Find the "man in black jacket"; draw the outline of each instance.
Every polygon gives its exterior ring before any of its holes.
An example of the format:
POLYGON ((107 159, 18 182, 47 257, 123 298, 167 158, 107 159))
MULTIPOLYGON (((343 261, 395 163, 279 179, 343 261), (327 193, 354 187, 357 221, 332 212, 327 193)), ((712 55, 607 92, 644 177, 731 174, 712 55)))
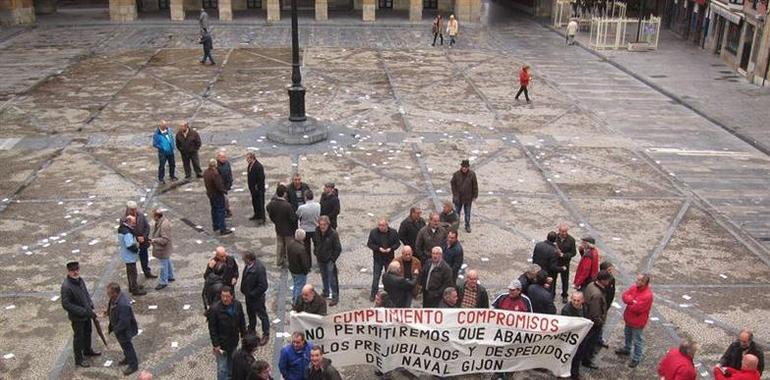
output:
POLYGON ((293 286, 292 303, 296 302, 300 296, 302 288, 306 285, 307 275, 311 269, 310 257, 307 256, 304 245, 304 241, 306 237, 306 232, 302 229, 296 229, 294 239, 290 241, 287 247, 287 254, 288 268, 292 278, 293 286))
POLYGON ((461 308, 472 308, 489 309, 489 299, 487 290, 478 282, 478 272, 475 270, 468 270, 465 281, 460 285, 458 287, 458 302, 461 308))
POLYGON ((458 240, 458 231, 450 229, 447 234, 446 244, 442 248, 444 261, 449 265, 452 270, 453 276, 453 281, 457 281, 459 272, 462 267, 464 259, 464 253, 462 245, 458 240))
POLYGON ((244 252, 243 257, 245 265, 243 272, 241 283, 241 291, 244 295, 246 304, 246 311, 248 318, 248 324, 247 331, 251 333, 255 333, 256 325, 256 316, 259 317, 262 330, 262 336, 259 343, 261 347, 269 342, 269 335, 270 323, 265 304, 265 294, 268 289, 268 284, 266 270, 262 262, 256 258, 255 254, 251 252, 244 252))
POLYGON ((330 219, 326 216, 319 217, 319 225, 316 230, 313 239, 314 252, 321 271, 323 286, 323 296, 332 298, 328 306, 335 306, 339 301, 339 293, 338 274, 336 262, 340 255, 342 250, 340 240, 338 234, 330 225, 330 219))
POLYGON ((393 260, 395 251, 400 245, 398 234, 395 229, 389 227, 387 218, 379 218, 377 227, 371 230, 368 239, 367 246, 372 250, 373 260, 372 284, 370 294, 370 302, 373 302, 376 294, 379 288, 379 284, 383 269, 393 260))
POLYGON ((191 179, 191 164, 197 178, 202 178, 202 171, 200 165, 198 152, 202 144, 199 134, 189 126, 189 122, 185 122, 180 127, 176 134, 176 146, 179 151, 181 156, 186 179, 191 179))
POLYGON ((138 358, 131 339, 138 334, 138 325, 133 312, 129 298, 121 290, 119 285, 113 282, 107 285, 107 294, 109 298, 109 304, 107 314, 109 317, 108 333, 114 333, 123 351, 124 357, 119 363, 121 365, 127 365, 127 368, 122 373, 127 376, 138 370, 138 358))
POLYGON ((210 308, 207 314, 209 332, 214 354, 217 360, 217 379, 222 380, 228 379, 232 366, 232 358, 240 340, 246 333, 246 325, 242 306, 239 301, 234 299, 232 288, 226 286, 222 288, 219 301, 210 308))
POLYGON ((74 335, 73 340, 73 349, 76 365, 82 367, 88 367, 91 365, 85 360, 85 356, 98 356, 102 354, 92 349, 91 335, 92 329, 91 324, 91 320, 96 317, 93 304, 84 281, 80 276, 79 262, 70 262, 66 264, 68 274, 61 287, 61 301, 63 308, 67 311, 69 319, 71 323, 74 335))
POLYGON ((443 293, 446 288, 451 287, 455 285, 452 276, 452 270, 443 260, 442 255, 443 253, 441 247, 434 247, 431 251, 430 259, 422 270, 420 280, 423 290, 423 308, 432 308, 437 307, 443 297, 443 293))
POLYGON ((395 308, 407 308, 411 306, 412 292, 417 282, 417 278, 405 278, 402 273, 403 269, 398 261, 391 261, 387 267, 387 271, 383 276, 382 281, 385 290, 388 294, 395 308))
POLYGON ((310 190, 309 186, 301 181, 301 177, 297 172, 292 179, 292 183, 288 187, 287 191, 288 195, 288 200, 290 203, 295 213, 299 206, 305 203, 305 193, 310 190))
POLYGON ((575 238, 568 234, 569 226, 565 223, 561 223, 558 227, 558 235, 556 241, 556 246, 561 254, 558 260, 558 265, 564 268, 564 270, 560 272, 558 276, 553 278, 552 292, 555 292, 557 285, 557 277, 561 277, 562 289, 561 294, 563 303, 567 303, 568 291, 570 286, 569 277, 569 272, 571 259, 577 255, 577 248, 575 238))
POLYGON ((133 232, 139 244, 139 257, 141 265, 145 278, 150 279, 157 278, 157 275, 152 274, 149 265, 148 250, 150 246, 150 241, 149 237, 151 230, 150 226, 144 214, 139 210, 136 202, 128 200, 126 209, 124 213, 124 217, 129 216, 133 216, 136 220, 136 224, 133 229, 133 232))
POLYGON ((550 289, 546 289, 546 282, 548 275, 544 270, 538 273, 535 283, 534 283, 529 286, 527 295, 530 299, 533 309, 532 311, 536 313, 549 314, 556 314, 556 309, 554 303, 554 296, 550 289))
POLYGON ((251 197, 251 198, 254 215, 248 219, 257 221, 259 225, 264 225, 266 221, 265 214, 265 175, 263 166, 257 159, 254 153, 249 152, 246 156, 248 166, 247 167, 247 182, 251 197))
MULTIPOLYGON (((550 276, 553 280, 559 273, 567 269, 559 264, 560 252, 556 246, 556 242, 558 235, 555 231, 549 232, 545 241, 537 243, 533 252, 532 263, 540 265, 541 269, 546 271, 549 278, 550 276)), ((549 291, 553 293, 553 288, 549 291)))
POLYGON ((756 356, 758 360, 757 370, 761 377, 764 367, 764 350, 753 341, 753 333, 747 329, 742 329, 739 334, 738 340, 731 344, 720 359, 720 365, 723 367, 728 367, 736 369, 741 369, 742 367, 743 355, 750 354, 756 356))
POLYGON ((232 217, 232 212, 230 208, 228 193, 232 188, 233 182, 233 178, 231 166, 224 149, 222 149, 217 152, 216 158, 217 162, 217 169, 222 179, 224 185, 225 193, 225 217, 228 218, 232 217))
POLYGON ((411 207, 409 216, 402 221, 399 227, 399 238, 403 245, 412 247, 414 249, 418 232, 424 227, 426 226, 426 222, 421 216, 421 211, 420 207, 411 207))
POLYGON ((205 301, 204 306, 207 308, 219 300, 221 289, 225 286, 234 287, 238 280, 239 275, 238 270, 238 264, 232 256, 228 255, 224 247, 220 246, 215 249, 215 255, 208 263, 204 275, 204 293, 205 301))
POLYGON ((261 345, 255 335, 251 333, 247 333, 242 342, 241 348, 235 351, 233 358, 231 376, 231 380, 248 380, 252 379, 252 367, 256 360, 254 356, 257 347, 261 345))
POLYGON ((201 31, 201 35, 199 41, 200 44, 202 44, 204 54, 200 62, 201 64, 205 64, 207 57, 210 61, 211 65, 215 65, 211 51, 213 50, 213 39, 205 27, 201 31))
POLYGON ((324 190, 320 200, 321 210, 321 216, 326 216, 329 218, 331 227, 336 231, 338 227, 337 222, 337 218, 341 211, 341 208, 338 193, 334 183, 325 183, 324 190))
POLYGON ((297 228, 296 214, 292 206, 287 200, 287 187, 280 183, 277 187, 275 195, 268 204, 266 208, 269 217, 275 226, 277 246, 276 251, 276 265, 283 268, 286 264, 286 247, 290 239, 293 239, 294 233, 297 228))

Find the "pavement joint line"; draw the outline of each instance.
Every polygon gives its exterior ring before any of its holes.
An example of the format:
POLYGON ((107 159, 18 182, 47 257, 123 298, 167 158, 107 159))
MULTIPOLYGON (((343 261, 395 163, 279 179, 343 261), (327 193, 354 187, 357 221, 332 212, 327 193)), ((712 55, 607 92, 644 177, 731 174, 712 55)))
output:
POLYGON ((523 238, 528 242, 536 241, 536 239, 525 232, 513 227, 513 223, 507 224, 488 217, 477 211, 473 213, 473 216, 478 218, 499 228, 506 231, 511 232, 523 238))
MULTIPOLYGON (((582 165, 590 167, 596 170, 603 171, 620 177, 640 185, 648 187, 652 187, 661 191, 668 193, 672 195, 683 197, 681 193, 664 188, 658 185, 657 183, 649 181, 645 181, 637 177, 633 177, 629 175, 619 172, 609 168, 602 168, 586 161, 578 158, 579 159, 571 159, 574 161, 582 165)), ((667 178, 671 176, 665 175, 662 173, 657 173, 661 176, 664 176, 663 178, 667 178)), ((560 154, 561 158, 565 156, 564 154, 560 154)))
POLYGON ((754 284, 748 283, 743 284, 655 284, 655 287, 659 289, 669 289, 671 290, 676 289, 699 288, 714 288, 718 289, 725 288, 746 289, 755 288, 765 288, 770 287, 770 283, 758 283, 754 284))
MULTIPOLYGON (((348 160, 364 169, 375 173, 379 175, 384 179, 386 179, 398 182, 414 191, 421 192, 425 190, 400 178, 384 172, 378 167, 373 167, 365 162, 350 155, 343 154, 343 157, 348 160)), ((348 148, 348 151, 352 150, 352 148, 348 148)))
POLYGON ((679 228, 682 221, 690 208, 692 202, 690 198, 687 198, 682 204, 677 214, 671 222, 660 242, 645 259, 646 263, 644 271, 648 273, 652 271, 656 259, 667 247, 674 234, 679 228))
POLYGON ((180 363, 182 359, 199 352, 199 350, 211 344, 209 334, 203 334, 186 345, 178 349, 162 361, 149 369, 150 372, 159 377, 167 372, 180 363))
POLYGON ((48 158, 41 164, 32 171, 22 183, 18 186, 14 190, 8 197, 8 202, 0 202, 0 213, 4 212, 7 208, 10 203, 14 200, 37 178, 40 173, 52 164, 54 160, 62 154, 65 148, 60 148, 50 154, 48 158))
MULTIPOLYGON (((762 143, 742 133, 738 130, 722 122, 716 118, 701 110, 691 102, 660 86, 650 80, 621 64, 612 58, 590 48, 578 41, 575 41, 579 47, 621 71, 643 83, 663 95, 693 112, 732 135, 763 153, 767 156, 770 156, 770 147, 766 146, 762 143)), ((547 24, 542 24, 532 21, 532 22, 541 26, 551 31, 556 34, 563 36, 564 34, 560 31, 547 24)))

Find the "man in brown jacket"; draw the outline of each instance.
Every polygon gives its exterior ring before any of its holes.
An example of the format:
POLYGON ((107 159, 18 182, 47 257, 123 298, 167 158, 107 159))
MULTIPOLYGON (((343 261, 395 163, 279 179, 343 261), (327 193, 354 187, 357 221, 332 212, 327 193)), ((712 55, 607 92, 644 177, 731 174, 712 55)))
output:
POLYGON ((212 221, 214 233, 219 231, 221 235, 231 234, 232 230, 228 229, 225 224, 225 199, 226 191, 223 180, 217 168, 217 159, 211 159, 208 166, 203 176, 207 195, 210 201, 212 221))
POLYGON ((448 232, 448 227, 440 222, 440 215, 436 212, 431 212, 429 219, 429 223, 418 232, 415 244, 414 251, 415 255, 423 262, 429 261, 430 259, 431 250, 435 247, 442 247, 446 245, 446 243, 448 232))
POLYGON ((189 123, 185 122, 180 127, 176 134, 176 146, 179 151, 181 156, 186 179, 191 179, 191 164, 197 178, 202 178, 202 172, 199 161, 198 151, 201 146, 201 140, 199 134, 189 126, 189 123))
MULTIPOLYGON (((417 258, 413 256, 413 248, 407 245, 401 249, 401 255, 393 259, 400 264, 403 277, 409 280, 418 280, 420 276, 422 268, 421 261, 417 258)), ((417 297, 421 290, 421 286, 419 280, 412 291, 413 299, 417 297)))
POLYGON ((155 258, 159 260, 160 266, 160 277, 159 282, 155 289, 160 290, 167 287, 169 283, 175 281, 173 265, 169 259, 173 250, 173 246, 170 234, 171 225, 167 218, 164 217, 164 211, 161 209, 154 209, 153 214, 154 224, 151 235, 152 253, 155 258))
POLYGON ((296 312, 304 312, 324 316, 327 314, 327 307, 326 300, 315 291, 313 285, 307 283, 302 289, 301 295, 292 308, 296 312))
POLYGON ((608 272, 605 270, 598 272, 597 279, 589 284, 583 292, 585 301, 585 318, 589 319, 594 322, 585 339, 585 349, 582 364, 589 368, 596 369, 593 359, 599 347, 602 329, 606 321, 607 311, 606 299, 603 291, 608 285, 613 276, 608 272))
POLYGON ((444 262, 442 249, 439 247, 434 247, 431 252, 431 259, 422 272, 420 282, 423 286, 423 308, 433 308, 437 307, 443 297, 443 293, 446 288, 451 287, 455 285, 452 273, 452 269, 444 262))
POLYGON ((459 218, 460 213, 464 208, 464 219, 466 232, 471 233, 470 221, 471 217, 471 206, 473 201, 478 198, 478 186, 475 172, 469 169, 469 160, 466 159, 461 162, 461 168, 453 174, 450 182, 455 210, 459 218))

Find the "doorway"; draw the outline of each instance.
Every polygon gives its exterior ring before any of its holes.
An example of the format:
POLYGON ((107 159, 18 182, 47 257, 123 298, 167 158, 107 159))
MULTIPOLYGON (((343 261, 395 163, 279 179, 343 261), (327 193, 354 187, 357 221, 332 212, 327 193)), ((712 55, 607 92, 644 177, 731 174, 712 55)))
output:
POLYGON ((752 24, 746 23, 746 27, 744 37, 744 41, 743 48, 741 54, 741 59, 739 67, 745 71, 747 71, 751 55, 752 48, 754 36, 754 27, 752 24))
POLYGON ((262 0, 247 0, 246 5, 247 5, 247 9, 261 9, 262 7, 262 0))
POLYGON ((432 10, 438 9, 438 0, 423 0, 423 8, 426 9, 434 9, 432 10))
POLYGON ((724 36, 724 29, 725 19, 721 17, 717 16, 716 29, 716 33, 714 37, 716 38, 715 49, 713 53, 717 55, 721 55, 722 48, 724 36))
POLYGON ((378 3, 379 10, 380 9, 392 9, 393 7, 393 0, 379 0, 378 3))
POLYGON ((218 0, 202 0, 202 7, 205 9, 218 9, 218 0))

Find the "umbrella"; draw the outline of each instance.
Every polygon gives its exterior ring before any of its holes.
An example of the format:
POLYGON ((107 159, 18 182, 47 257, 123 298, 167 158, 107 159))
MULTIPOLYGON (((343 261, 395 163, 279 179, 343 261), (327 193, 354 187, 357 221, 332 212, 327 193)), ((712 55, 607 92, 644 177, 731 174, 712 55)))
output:
POLYGON ((99 321, 98 321, 97 317, 93 317, 92 320, 95 328, 98 334, 105 346, 106 348, 108 345, 106 339, 99 321))

